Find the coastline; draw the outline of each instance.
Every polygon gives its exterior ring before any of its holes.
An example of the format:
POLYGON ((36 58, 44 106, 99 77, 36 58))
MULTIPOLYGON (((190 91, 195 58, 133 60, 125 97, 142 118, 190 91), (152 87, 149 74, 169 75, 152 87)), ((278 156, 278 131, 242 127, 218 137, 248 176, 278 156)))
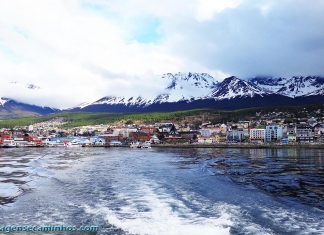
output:
MULTIPOLYGON (((305 148, 310 149, 324 149, 324 144, 268 144, 151 144, 152 149, 153 148, 233 148, 256 149, 275 149, 294 148, 301 149, 305 148)), ((79 146, 77 147, 88 148, 130 148, 130 146, 128 145, 82 145, 84 146, 79 146)), ((44 146, 21 146, 9 147, 5 147, 1 146, 0 149, 17 148, 64 148, 71 149, 71 147, 61 146, 54 147, 44 146)))
POLYGON ((244 148, 251 149, 249 148, 264 149, 269 149, 288 148, 305 148, 320 149, 324 149, 324 144, 284 144, 280 145, 276 144, 151 144, 151 147, 172 148, 244 148))

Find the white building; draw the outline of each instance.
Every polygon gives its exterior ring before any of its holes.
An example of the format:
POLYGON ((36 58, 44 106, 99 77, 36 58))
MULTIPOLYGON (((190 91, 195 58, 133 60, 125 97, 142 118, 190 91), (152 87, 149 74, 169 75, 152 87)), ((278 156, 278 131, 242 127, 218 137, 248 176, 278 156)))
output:
POLYGON ((283 136, 283 130, 282 126, 276 125, 268 125, 270 126, 266 126, 265 136, 266 142, 271 142, 281 140, 283 136))
POLYGON ((266 131, 265 129, 261 129, 253 128, 251 129, 250 130, 250 140, 253 141, 264 141, 266 136, 266 131))
POLYGON ((117 129, 114 129, 113 131, 113 135, 119 136, 117 135, 123 135, 123 137, 129 137, 129 133, 133 132, 137 132, 138 131, 137 128, 121 128, 117 129))
POLYGON ((34 129, 33 125, 29 125, 27 129, 29 131, 27 132, 32 132, 34 129))

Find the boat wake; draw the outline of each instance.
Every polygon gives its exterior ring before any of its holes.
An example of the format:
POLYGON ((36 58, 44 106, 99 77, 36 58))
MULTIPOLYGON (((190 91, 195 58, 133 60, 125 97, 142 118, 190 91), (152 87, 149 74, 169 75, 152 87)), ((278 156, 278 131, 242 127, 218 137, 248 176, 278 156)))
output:
MULTIPOLYGON (((203 200, 199 200, 197 195, 188 195, 192 192, 187 192, 187 195, 172 195, 166 192, 166 189, 151 183, 143 183, 133 192, 119 193, 117 196, 118 205, 114 204, 110 204, 105 201, 94 206, 84 205, 84 209, 86 213, 98 216, 102 216, 108 223, 128 233, 135 234, 187 234, 191 235, 200 234, 230 234, 230 229, 242 218, 239 206, 230 205, 224 202, 213 203, 212 206, 203 200), (188 198, 195 198, 195 200, 189 202, 188 198)), ((256 232, 259 234, 271 234, 271 232, 265 230, 255 223, 251 228, 246 228, 247 232, 256 232)))

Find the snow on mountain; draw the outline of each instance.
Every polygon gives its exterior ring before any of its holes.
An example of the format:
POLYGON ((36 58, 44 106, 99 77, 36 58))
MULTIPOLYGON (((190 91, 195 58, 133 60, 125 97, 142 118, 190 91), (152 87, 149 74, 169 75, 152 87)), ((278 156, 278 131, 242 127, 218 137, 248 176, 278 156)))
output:
MULTIPOLYGON (((260 103, 261 99, 266 100, 267 104, 277 101, 271 99, 279 99, 284 100, 289 103, 293 103, 292 98, 309 96, 312 100, 314 95, 324 95, 324 79, 321 77, 308 76, 308 77, 276 78, 270 77, 257 77, 252 79, 246 80, 241 79, 234 76, 226 78, 221 82, 217 82, 213 77, 206 73, 167 73, 160 78, 166 80, 167 86, 154 98, 149 98, 140 96, 134 97, 106 96, 92 103, 86 103, 72 110, 100 110, 99 105, 114 106, 116 110, 121 110, 117 106, 125 110, 130 109, 134 110, 153 109, 158 110, 158 106, 161 105, 166 109, 171 105, 178 104, 182 107, 184 105, 189 107, 192 103, 196 108, 202 106, 210 106, 216 102, 218 106, 220 102, 233 102, 238 99, 252 98, 260 103)), ((105 110, 111 110, 106 107, 105 110)))
POLYGON ((321 95, 319 96, 324 96, 324 87, 322 88, 321 88, 306 94, 303 96, 316 96, 321 95))
POLYGON ((92 103, 92 105, 108 104, 113 105, 123 104, 124 105, 132 105, 143 106, 147 105, 151 103, 151 100, 145 99, 140 96, 135 98, 136 97, 124 97, 106 96, 108 97, 104 97, 92 103))
POLYGON ((302 96, 307 96, 317 94, 321 95, 320 90, 324 88, 324 78, 317 76, 309 76, 305 77, 301 76, 295 76, 290 78, 286 78, 258 77, 251 79, 250 82, 256 86, 267 91, 270 91, 282 95, 287 96, 292 98, 302 96))
POLYGON ((257 95, 263 97, 264 95, 272 93, 273 92, 266 91, 248 82, 249 81, 242 80, 234 76, 225 79, 214 88, 210 96, 217 100, 229 99, 241 97, 253 97, 257 95))
POLYGON ((83 109, 89 105, 101 105, 105 104, 110 105, 115 105, 138 106, 145 107, 152 104, 156 104, 170 102, 187 101, 189 102, 197 99, 201 99, 211 92, 213 88, 217 85, 217 81, 213 77, 206 73, 192 73, 176 73, 175 74, 169 73, 162 75, 161 79, 166 80, 168 84, 165 89, 153 99, 149 98, 145 98, 141 96, 135 97, 130 97, 108 96, 102 98, 92 103, 86 103, 80 104, 77 108, 83 109))
POLYGON ((176 102, 182 100, 186 100, 190 101, 191 100, 200 99, 206 96, 218 83, 213 77, 206 73, 192 73, 177 73, 176 74, 168 73, 163 75, 161 79, 165 79, 169 80, 169 84, 165 90, 165 92, 159 95, 154 101, 159 103, 166 102, 176 102))
POLYGON ((0 106, 4 106, 6 102, 7 102, 11 99, 1 97, 0 100, 0 106))

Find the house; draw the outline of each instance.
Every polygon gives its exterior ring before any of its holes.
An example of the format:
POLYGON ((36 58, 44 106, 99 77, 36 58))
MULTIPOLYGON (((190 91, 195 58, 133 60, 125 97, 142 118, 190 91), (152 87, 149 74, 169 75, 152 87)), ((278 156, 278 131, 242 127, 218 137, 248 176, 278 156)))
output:
POLYGON ((160 132, 164 132, 169 133, 173 127, 175 125, 172 123, 160 123, 155 125, 159 126, 158 127, 158 131, 160 132))
POLYGON ((105 143, 109 143, 110 141, 115 140, 119 141, 123 139, 123 135, 119 134, 120 135, 110 134, 105 134, 98 136, 102 138, 105 140, 105 143))
POLYGON ((117 130, 117 128, 113 130, 113 135, 122 135, 124 137, 129 137, 129 135, 130 133, 137 132, 137 128, 118 128, 117 130))
POLYGON ((158 132, 158 129, 155 127, 142 127, 141 126, 140 131, 146 133, 150 135, 154 135, 153 134, 158 132))
POLYGON ((182 132, 178 132, 178 134, 179 136, 184 138, 185 139, 189 140, 193 140, 197 139, 198 135, 200 135, 200 132, 198 131, 180 131, 182 132))
POLYGON ((134 140, 139 141, 149 141, 151 138, 152 137, 148 134, 144 132, 138 131, 136 132, 130 132, 128 137, 134 140))
POLYGON ((227 138, 226 134, 220 133, 216 133, 218 134, 214 134, 213 136, 215 140, 215 142, 220 143, 226 142, 227 138))
POLYGON ((215 133, 219 133, 221 132, 221 128, 219 127, 214 127, 212 128, 204 128, 200 129, 201 136, 208 137, 209 137, 215 133))

